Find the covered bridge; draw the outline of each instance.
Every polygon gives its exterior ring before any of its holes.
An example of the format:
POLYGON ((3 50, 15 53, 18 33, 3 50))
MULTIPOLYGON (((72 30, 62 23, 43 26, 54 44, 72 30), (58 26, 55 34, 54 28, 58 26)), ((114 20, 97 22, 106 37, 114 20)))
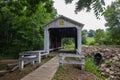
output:
POLYGON ((76 48, 79 52, 80 54, 81 52, 81 32, 84 25, 84 24, 78 22, 64 16, 61 16, 57 18, 52 21, 44 26, 44 48, 45 52, 49 53, 50 51, 50 50, 62 47, 62 39, 65 38, 73 38, 75 41, 75 50, 76 48))

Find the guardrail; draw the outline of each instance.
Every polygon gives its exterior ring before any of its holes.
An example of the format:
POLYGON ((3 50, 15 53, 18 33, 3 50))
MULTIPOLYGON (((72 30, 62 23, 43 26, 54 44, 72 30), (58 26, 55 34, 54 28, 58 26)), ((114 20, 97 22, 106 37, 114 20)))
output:
POLYGON ((85 60, 84 62, 85 57, 83 55, 79 54, 72 54, 64 53, 60 53, 59 56, 60 60, 59 61, 60 66, 63 66, 63 64, 77 64, 81 65, 81 69, 84 70, 85 60), (66 57, 78 58, 78 60, 67 60, 64 58, 68 58, 66 57))
POLYGON ((19 70, 23 70, 25 61, 32 63, 34 66, 35 61, 38 65, 41 63, 41 56, 45 56, 43 55, 47 56, 49 54, 47 53, 43 50, 39 50, 41 51, 26 51, 19 54, 20 58, 19 56, 19 70))

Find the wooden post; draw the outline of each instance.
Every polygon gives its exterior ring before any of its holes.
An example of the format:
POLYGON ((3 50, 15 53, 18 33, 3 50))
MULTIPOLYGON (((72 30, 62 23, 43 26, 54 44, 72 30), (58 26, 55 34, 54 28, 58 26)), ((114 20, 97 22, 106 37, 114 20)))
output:
POLYGON ((81 28, 77 28, 77 48, 80 53, 81 54, 82 54, 81 47, 82 47, 81 42, 81 28))
POLYGON ((46 51, 49 55, 49 46, 50 42, 49 37, 49 32, 47 28, 45 28, 44 33, 44 47, 45 53, 46 51))
POLYGON ((25 61, 21 60, 19 62, 19 70, 21 70, 22 71, 24 67, 24 62, 25 61))
POLYGON ((39 65, 41 62, 41 53, 40 51, 37 55, 37 61, 39 65))
POLYGON ((44 49, 46 52, 46 44, 47 36, 46 38, 47 32, 46 27, 44 30, 44 49))

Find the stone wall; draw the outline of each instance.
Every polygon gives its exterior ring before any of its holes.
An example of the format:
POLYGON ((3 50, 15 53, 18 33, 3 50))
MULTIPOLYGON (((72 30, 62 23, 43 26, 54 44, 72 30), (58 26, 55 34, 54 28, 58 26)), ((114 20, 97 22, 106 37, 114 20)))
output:
POLYGON ((95 53, 100 52, 104 54, 103 59, 102 65, 101 63, 99 67, 98 68, 98 69, 101 73, 106 79, 107 80, 120 80, 120 48, 105 48, 91 47, 84 47, 82 50, 83 53, 86 57, 95 55, 95 53))

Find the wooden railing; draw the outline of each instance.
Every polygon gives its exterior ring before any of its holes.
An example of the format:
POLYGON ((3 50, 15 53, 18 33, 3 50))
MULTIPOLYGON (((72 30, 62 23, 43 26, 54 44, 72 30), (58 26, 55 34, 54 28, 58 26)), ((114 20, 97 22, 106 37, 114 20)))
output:
POLYGON ((59 60, 60 66, 63 66, 63 64, 77 64, 81 65, 81 69, 84 70, 85 60, 84 62, 85 57, 83 55, 79 54, 74 54, 64 53, 60 53, 59 56, 60 59, 59 60), (66 58, 77 58, 79 59, 71 60, 66 60, 66 58))
POLYGON ((38 65, 41 63, 41 56, 45 56, 43 55, 47 56, 49 54, 47 53, 43 50, 39 50, 41 51, 26 51, 19 54, 20 55, 19 60, 19 70, 23 70, 24 66, 24 64, 26 61, 32 63, 34 66, 35 61, 38 65))

